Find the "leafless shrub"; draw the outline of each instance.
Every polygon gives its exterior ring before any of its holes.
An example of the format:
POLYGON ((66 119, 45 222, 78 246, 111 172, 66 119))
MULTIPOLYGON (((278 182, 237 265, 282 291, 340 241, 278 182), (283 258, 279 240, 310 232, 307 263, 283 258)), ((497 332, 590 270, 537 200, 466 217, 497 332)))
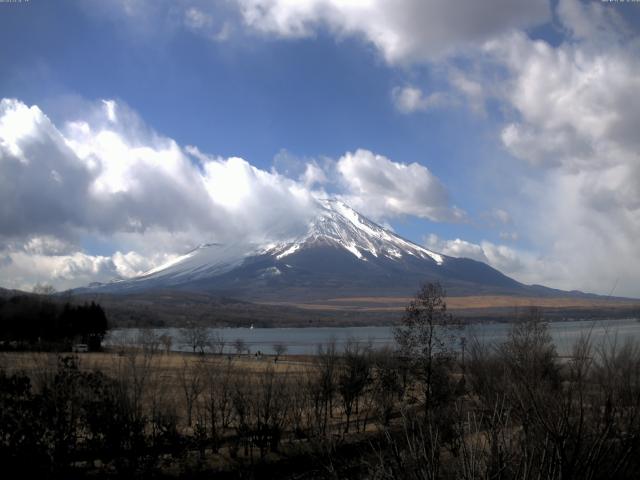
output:
POLYGON ((333 402, 337 387, 338 362, 339 358, 335 340, 332 340, 325 345, 319 345, 315 359, 316 365, 316 370, 315 381, 318 383, 310 390, 317 400, 316 405, 316 415, 320 423, 320 431, 323 435, 327 433, 328 418, 333 416, 333 402))
POLYGON ((191 428, 193 417, 193 410, 204 388, 204 381, 205 371, 204 362, 200 361, 192 362, 191 359, 185 358, 178 373, 178 380, 184 397, 187 417, 187 426, 191 428))
POLYGON ((245 341, 241 338, 237 338, 233 343, 233 346, 236 352, 236 354, 241 355, 246 352, 248 351, 248 349, 245 341))
POLYGON ((168 354, 171 352, 171 348, 173 343, 173 339, 170 335, 166 334, 164 334, 159 337, 159 340, 164 349, 165 353, 168 354))
MULTIPOLYGON (((343 411, 346 418, 344 431, 348 434, 352 415, 355 409, 356 416, 358 414, 361 398, 371 381, 371 365, 368 350, 363 350, 357 342, 352 339, 350 339, 345 346, 337 380, 337 389, 340 395, 342 402, 343 411)), ((358 423, 356 420, 356 429, 358 429, 358 423)))
POLYGON ((121 350, 120 353, 112 358, 112 369, 119 386, 120 394, 123 398, 128 398, 131 404, 132 408, 133 417, 136 422, 142 422, 145 414, 144 407, 144 402, 146 397, 149 392, 149 384, 153 382, 159 372, 153 370, 153 361, 154 357, 157 352, 157 348, 145 346, 142 348, 132 348, 130 347, 126 350, 121 350))
POLYGON ((253 440, 260 450, 260 456, 264 457, 268 448, 273 452, 277 452, 285 425, 289 402, 284 385, 284 376, 276 373, 272 366, 269 366, 265 372, 261 373, 258 379, 254 394, 251 398, 251 406, 253 413, 253 419, 252 432, 253 440))
POLYGON ((374 468, 373 477, 380 479, 432 480, 439 478, 441 468, 441 445, 438 427, 431 422, 416 418, 405 410, 402 414, 402 429, 396 433, 386 429, 384 440, 376 449, 378 461, 374 468))
POLYGON ((183 344, 191 348, 193 353, 200 352, 198 353, 204 354, 210 342, 209 332, 207 328, 194 322, 190 322, 181 331, 181 335, 183 344))
POLYGON ((235 373, 233 363, 229 361, 222 364, 216 364, 203 369, 205 385, 204 386, 204 407, 209 428, 208 435, 211 441, 214 451, 217 451, 222 441, 225 431, 229 428, 232 414, 232 381, 235 373))
POLYGON ((223 355, 226 344, 226 341, 223 335, 219 332, 214 332, 213 334, 209 335, 208 340, 209 344, 208 346, 212 353, 219 355, 223 355))
POLYGON ((288 348, 287 347, 284 343, 275 343, 272 347, 274 352, 276 356, 275 361, 276 361, 287 352, 288 348))
POLYGON ((383 427, 388 427, 394 411, 403 395, 403 388, 401 372, 401 364, 399 360, 390 349, 387 348, 373 353, 372 358, 373 366, 374 370, 373 375, 373 386, 371 394, 376 407, 378 418, 383 427))

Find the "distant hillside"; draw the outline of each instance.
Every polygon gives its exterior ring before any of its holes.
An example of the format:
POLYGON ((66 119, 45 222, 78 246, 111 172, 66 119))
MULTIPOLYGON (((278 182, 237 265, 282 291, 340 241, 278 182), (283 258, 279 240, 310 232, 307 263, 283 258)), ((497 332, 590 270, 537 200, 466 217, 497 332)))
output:
MULTIPOLYGON (((183 326, 189 321, 211 326, 270 327, 284 326, 297 327, 377 325, 390 325, 399 321, 409 300, 407 297, 368 297, 342 298, 303 303, 272 302, 268 303, 253 303, 201 293, 174 291, 152 291, 125 295, 101 294, 84 294, 75 296, 76 301, 95 300, 103 306, 112 324, 118 327, 149 326, 183 326)), ((613 299, 588 299, 561 297, 476 296, 472 297, 450 297, 446 299, 450 312, 461 321, 509 321, 515 319, 518 313, 531 306, 540 306, 548 320, 582 319, 599 319, 640 317, 640 301, 613 299)))

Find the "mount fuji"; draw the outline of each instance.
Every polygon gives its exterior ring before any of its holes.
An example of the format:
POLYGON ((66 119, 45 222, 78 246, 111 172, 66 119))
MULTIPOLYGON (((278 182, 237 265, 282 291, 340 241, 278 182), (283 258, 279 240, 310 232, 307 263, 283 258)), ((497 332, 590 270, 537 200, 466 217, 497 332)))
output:
POLYGON ((486 264, 471 259, 450 257, 430 250, 404 239, 363 216, 339 200, 319 200, 316 214, 302 234, 288 240, 266 244, 203 244, 183 256, 132 279, 120 280, 105 284, 96 284, 81 290, 85 292, 120 293, 139 293, 152 290, 174 290, 212 293, 254 301, 281 301, 321 299, 341 297, 413 294, 421 283, 439 281, 450 295, 554 295, 555 290, 537 286, 526 286, 508 277, 486 264))

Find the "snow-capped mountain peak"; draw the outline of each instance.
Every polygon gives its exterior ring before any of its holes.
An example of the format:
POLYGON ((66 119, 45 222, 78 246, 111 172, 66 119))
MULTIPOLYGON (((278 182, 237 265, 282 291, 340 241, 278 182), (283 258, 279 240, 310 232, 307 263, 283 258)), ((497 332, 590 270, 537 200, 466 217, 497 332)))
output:
POLYGON ((273 254, 280 260, 296 252, 304 246, 319 242, 329 243, 348 251, 360 260, 367 261, 368 254, 377 257, 381 256, 393 259, 397 259, 407 255, 431 259, 439 265, 443 263, 443 256, 403 239, 395 234, 367 219, 340 200, 330 199, 320 200, 319 213, 310 224, 306 233, 291 241, 279 243, 266 249, 265 253, 273 254))
POLYGON ((231 244, 203 244, 191 251, 138 277, 91 288, 120 293, 157 289, 173 289, 224 292, 229 295, 247 299, 264 298, 272 299, 333 297, 343 295, 408 294, 424 281, 441 281, 460 292, 476 292, 487 285, 495 291, 516 291, 523 286, 486 265, 472 260, 453 258, 436 253, 402 238, 365 217, 340 200, 318 200, 316 212, 306 227, 292 238, 269 243, 250 243, 241 239, 231 244))

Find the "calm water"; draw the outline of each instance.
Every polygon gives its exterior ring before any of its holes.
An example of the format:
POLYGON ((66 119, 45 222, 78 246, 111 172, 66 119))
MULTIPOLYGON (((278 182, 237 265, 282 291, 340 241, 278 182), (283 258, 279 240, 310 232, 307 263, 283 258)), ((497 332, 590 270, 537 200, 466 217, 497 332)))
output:
MULTIPOLYGON (((365 343, 371 343, 375 348, 394 344, 392 327, 370 327, 285 328, 214 328, 208 329, 211 334, 220 334, 226 342, 225 352, 234 352, 232 344, 236 339, 242 339, 253 354, 259 351, 266 354, 273 354, 273 344, 281 343, 287 345, 287 354, 311 354, 316 352, 318 344, 335 341, 339 349, 350 339, 365 343)), ((556 322, 548 324, 559 354, 565 355, 571 352, 571 347, 581 335, 589 334, 596 345, 602 342, 623 342, 629 340, 640 341, 640 321, 633 319, 613 320, 556 322)), ((469 326, 462 330, 455 332, 458 337, 463 336, 468 339, 474 337, 484 343, 499 343, 505 340, 511 326, 508 322, 499 324, 481 324, 469 326)), ((106 344, 122 343, 135 344, 140 331, 136 329, 113 330, 106 340, 106 344)), ((183 343, 182 329, 170 328, 152 330, 157 335, 167 334, 173 338, 172 349, 178 351, 189 351, 190 347, 183 343)))

